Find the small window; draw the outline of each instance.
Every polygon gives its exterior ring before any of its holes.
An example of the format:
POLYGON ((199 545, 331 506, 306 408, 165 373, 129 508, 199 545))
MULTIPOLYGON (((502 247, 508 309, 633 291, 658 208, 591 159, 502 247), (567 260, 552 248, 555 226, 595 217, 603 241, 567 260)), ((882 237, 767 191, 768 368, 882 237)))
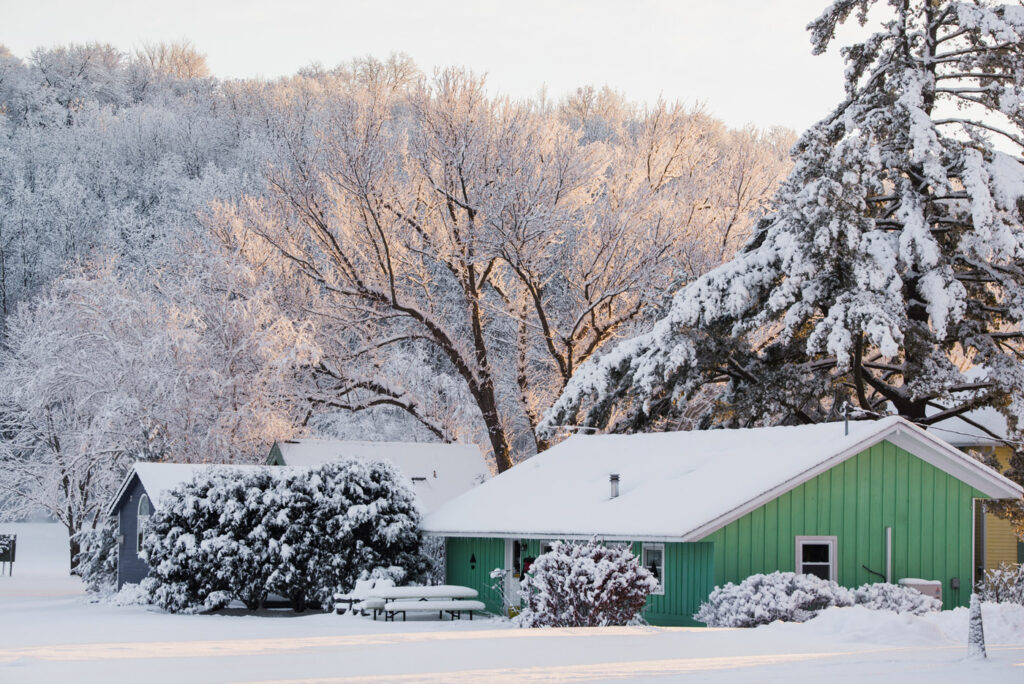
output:
POLYGON ((140 499, 138 507, 137 520, 137 544, 136 548, 137 552, 142 550, 144 533, 148 524, 148 520, 151 514, 151 508, 149 499, 147 495, 143 494, 140 499))
POLYGON ((554 545, 554 541, 546 540, 542 540, 540 543, 540 555, 546 554, 552 550, 554 545))
POLYGON ((658 588, 654 593, 659 595, 664 594, 664 544, 652 544, 644 543, 642 546, 642 565, 652 573, 658 583, 658 588))
POLYGON ((833 536, 822 536, 818 537, 806 536, 797 536, 796 541, 796 573, 814 575, 822 579, 837 581, 837 538, 833 536))

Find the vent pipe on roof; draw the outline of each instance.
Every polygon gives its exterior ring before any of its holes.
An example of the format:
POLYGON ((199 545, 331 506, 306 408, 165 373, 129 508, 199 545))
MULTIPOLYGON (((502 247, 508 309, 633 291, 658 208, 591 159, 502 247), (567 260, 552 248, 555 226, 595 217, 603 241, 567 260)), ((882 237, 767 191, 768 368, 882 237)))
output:
POLYGON ((610 482, 611 498, 617 498, 619 495, 619 484, 620 478, 619 474, 610 474, 609 478, 610 482))

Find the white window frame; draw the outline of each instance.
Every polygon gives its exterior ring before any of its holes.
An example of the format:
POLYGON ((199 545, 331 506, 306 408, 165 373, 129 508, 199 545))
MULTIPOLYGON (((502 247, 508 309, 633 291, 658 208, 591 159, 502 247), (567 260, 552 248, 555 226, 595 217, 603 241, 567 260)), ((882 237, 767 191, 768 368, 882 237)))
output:
POLYGON ((659 568, 659 575, 658 579, 659 585, 658 589, 651 593, 657 595, 665 595, 665 572, 666 566, 665 543, 648 543, 644 542, 641 548, 641 563, 644 568, 648 568, 647 555, 649 550, 656 550, 660 552, 661 556, 661 564, 659 568))
POLYGON ((547 546, 549 552, 557 540, 551 539, 543 539, 539 541, 539 550, 538 557, 546 553, 545 548, 547 546))
MULTIPOLYGON (((795 537, 795 572, 799 574, 803 574, 802 547, 806 544, 827 544, 829 548, 829 580, 838 582, 837 562, 838 550, 838 543, 837 536, 807 536, 799 535, 795 537)), ((822 564, 812 564, 813 565, 824 565, 822 564)))
POLYGON ((149 519, 152 513, 152 505, 147 494, 142 494, 137 506, 136 525, 136 553, 141 552, 144 532, 149 519), (144 502, 150 511, 144 515, 140 514, 144 502))

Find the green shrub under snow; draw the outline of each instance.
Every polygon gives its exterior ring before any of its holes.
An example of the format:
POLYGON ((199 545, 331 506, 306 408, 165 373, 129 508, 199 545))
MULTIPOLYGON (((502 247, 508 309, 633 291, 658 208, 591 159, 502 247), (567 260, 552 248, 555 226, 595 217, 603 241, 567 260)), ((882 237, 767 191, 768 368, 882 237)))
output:
POLYGON ((803 622, 813 617, 819 611, 828 607, 862 605, 871 609, 905 613, 920 614, 941 608, 941 603, 910 588, 885 583, 867 584, 852 590, 815 576, 784 572, 752 575, 739 584, 728 583, 723 587, 716 587, 694 616, 695 620, 713 627, 752 627, 777 621, 803 622))

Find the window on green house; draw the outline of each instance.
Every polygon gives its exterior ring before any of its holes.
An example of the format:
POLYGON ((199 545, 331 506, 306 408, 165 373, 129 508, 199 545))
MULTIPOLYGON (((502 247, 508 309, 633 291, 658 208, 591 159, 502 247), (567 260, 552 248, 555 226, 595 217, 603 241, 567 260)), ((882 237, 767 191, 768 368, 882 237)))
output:
POLYGON ((665 557, 664 544, 656 543, 644 543, 642 546, 642 565, 652 573, 659 584, 658 589, 653 593, 658 594, 664 594, 664 561, 665 557))
POLYGON ((833 536, 796 536, 796 573, 815 575, 823 579, 837 581, 836 569, 837 563, 837 538, 833 536))

